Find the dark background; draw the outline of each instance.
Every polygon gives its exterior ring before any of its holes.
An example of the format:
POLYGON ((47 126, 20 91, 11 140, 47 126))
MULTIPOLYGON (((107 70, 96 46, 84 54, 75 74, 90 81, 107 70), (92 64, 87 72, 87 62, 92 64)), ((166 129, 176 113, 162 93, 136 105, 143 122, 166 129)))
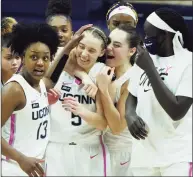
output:
MULTIPOLYGON (((106 21, 105 17, 108 9, 111 4, 117 0, 72 0, 72 12, 73 30, 75 31, 82 25, 90 23, 97 25, 103 28, 107 33, 108 31, 106 25, 106 21)), ((17 21, 22 22, 30 23, 31 22, 41 22, 45 21, 45 11, 48 0, 1 0, 2 13, 2 17, 6 16, 10 16, 14 17, 17 21)), ((184 16, 189 27, 193 33, 192 12, 192 6, 174 5, 147 4, 147 3, 140 4, 136 3, 132 3, 135 8, 139 14, 139 19, 138 28, 140 32, 143 32, 143 25, 146 17, 152 12, 156 9, 162 7, 170 7, 176 10, 184 16)))

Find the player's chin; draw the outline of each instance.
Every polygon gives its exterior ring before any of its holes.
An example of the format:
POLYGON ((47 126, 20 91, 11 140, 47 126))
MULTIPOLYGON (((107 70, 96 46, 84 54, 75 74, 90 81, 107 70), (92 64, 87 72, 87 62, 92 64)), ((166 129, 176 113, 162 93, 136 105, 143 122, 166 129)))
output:
POLYGON ((44 73, 40 74, 34 74, 33 72, 32 78, 33 76, 34 80, 40 80, 46 75, 44 73))

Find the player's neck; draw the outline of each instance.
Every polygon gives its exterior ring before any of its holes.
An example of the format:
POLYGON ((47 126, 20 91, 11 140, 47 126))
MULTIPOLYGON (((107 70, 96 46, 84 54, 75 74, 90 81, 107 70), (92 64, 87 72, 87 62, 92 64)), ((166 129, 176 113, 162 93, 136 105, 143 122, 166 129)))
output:
POLYGON ((116 78, 120 78, 128 69, 132 67, 131 63, 130 63, 128 59, 128 63, 126 63, 115 68, 115 72, 116 78))
POLYGON ((174 55, 173 44, 169 44, 168 42, 167 47, 165 44, 164 48, 161 49, 158 54, 160 57, 169 57, 174 55))
POLYGON ((21 74, 28 83, 30 86, 31 84, 31 87, 35 88, 39 87, 39 84, 40 80, 36 80, 30 76, 27 72, 23 71, 22 70, 21 74))

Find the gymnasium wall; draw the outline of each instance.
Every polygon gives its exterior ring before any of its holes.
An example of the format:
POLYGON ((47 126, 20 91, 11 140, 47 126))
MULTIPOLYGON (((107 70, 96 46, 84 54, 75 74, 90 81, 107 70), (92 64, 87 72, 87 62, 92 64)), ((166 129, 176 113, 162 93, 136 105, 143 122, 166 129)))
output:
MULTIPOLYGON (((108 33, 106 26, 105 15, 110 5, 117 0, 72 0, 72 5, 73 9, 72 10, 73 30, 76 31, 80 26, 88 23, 92 23, 101 27, 108 33)), ((1 2, 2 12, 2 16, 11 16, 15 18, 19 21, 22 21, 28 23, 35 21, 42 22, 46 19, 44 15, 47 3, 48 0, 2 0, 1 2)), ((132 3, 137 10, 139 14, 139 22, 138 29, 143 33, 143 25, 146 17, 153 11, 158 8, 163 7, 170 7, 175 9, 184 16, 189 27, 191 31, 193 31, 192 18, 192 1, 164 1, 166 0, 158 1, 139 1, 133 0, 132 3)))

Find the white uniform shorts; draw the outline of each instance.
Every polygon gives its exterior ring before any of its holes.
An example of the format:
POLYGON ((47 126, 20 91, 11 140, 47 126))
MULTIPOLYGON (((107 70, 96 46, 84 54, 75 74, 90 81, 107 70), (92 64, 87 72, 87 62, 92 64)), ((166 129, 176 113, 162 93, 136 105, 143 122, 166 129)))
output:
POLYGON ((171 165, 163 167, 157 168, 132 168, 133 175, 136 176, 192 176, 192 163, 184 162, 180 163, 172 164, 171 165))
POLYGON ((46 152, 46 163, 47 165, 46 176, 107 176, 109 172, 110 168, 110 162, 107 160, 109 159, 105 146, 100 144, 90 145, 72 143, 66 144, 68 143, 61 143, 49 142, 46 152))
POLYGON ((118 151, 112 151, 108 152, 110 153, 111 169, 111 172, 112 176, 132 176, 132 171, 131 173, 130 165, 131 153, 127 151, 122 151, 121 149, 118 151))

